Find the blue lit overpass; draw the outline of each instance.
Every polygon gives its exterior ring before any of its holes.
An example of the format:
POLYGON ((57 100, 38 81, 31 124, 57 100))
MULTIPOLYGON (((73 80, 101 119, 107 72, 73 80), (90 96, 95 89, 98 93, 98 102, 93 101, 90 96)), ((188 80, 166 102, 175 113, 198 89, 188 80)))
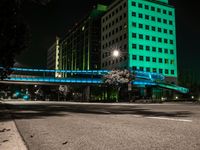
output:
MULTIPOLYGON (((11 68, 14 74, 11 74, 8 78, 3 81, 1 81, 2 83, 23 84, 47 84, 51 85, 58 84, 56 85, 65 84, 104 84, 102 77, 110 72, 110 70, 58 70, 38 69, 17 68, 11 68), (31 76, 30 73, 39 73, 46 74, 53 73, 55 76, 55 73, 72 74, 77 76, 75 77, 58 78, 50 76, 43 75, 45 76, 31 76)), ((131 82, 133 85, 138 86, 156 86, 162 88, 173 90, 183 93, 188 93, 189 91, 187 88, 181 87, 174 84, 169 84, 164 82, 165 78, 163 75, 157 73, 153 73, 140 71, 133 71, 135 72, 131 72, 135 75, 135 80, 131 82)))

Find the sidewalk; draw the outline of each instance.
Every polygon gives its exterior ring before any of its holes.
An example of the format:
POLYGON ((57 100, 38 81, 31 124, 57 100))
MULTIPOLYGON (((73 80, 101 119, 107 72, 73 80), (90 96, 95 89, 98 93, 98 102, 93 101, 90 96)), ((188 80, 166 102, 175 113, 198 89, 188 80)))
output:
POLYGON ((0 100, 0 150, 27 150, 27 149, 17 129, 14 121, 9 113, 8 109, 7 111, 4 104, 3 105, 3 101, 0 100))

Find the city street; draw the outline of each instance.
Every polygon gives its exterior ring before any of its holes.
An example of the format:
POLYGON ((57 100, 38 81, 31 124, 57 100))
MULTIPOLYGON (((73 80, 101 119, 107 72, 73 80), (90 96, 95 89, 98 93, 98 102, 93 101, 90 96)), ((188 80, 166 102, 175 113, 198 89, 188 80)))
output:
POLYGON ((116 104, 98 104, 63 102, 17 102, 6 102, 7 106, 12 114, 12 116, 15 120, 17 127, 29 150, 139 150, 143 149, 147 150, 154 149, 164 150, 168 149, 179 150, 200 150, 200 105, 196 105, 188 103, 175 103, 153 104, 130 104, 126 103, 116 104))

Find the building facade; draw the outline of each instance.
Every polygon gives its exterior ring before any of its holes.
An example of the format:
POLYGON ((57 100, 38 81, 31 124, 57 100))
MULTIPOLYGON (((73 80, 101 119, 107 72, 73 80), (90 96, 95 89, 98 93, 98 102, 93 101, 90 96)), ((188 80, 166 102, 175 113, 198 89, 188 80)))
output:
POLYGON ((103 13, 107 10, 107 7, 103 5, 98 4, 85 18, 74 26, 65 36, 65 37, 60 40, 59 59, 59 69, 68 70, 93 70, 100 69, 101 65, 101 57, 100 53, 101 47, 100 41, 101 43, 101 17, 103 13))
POLYGON ((101 64, 103 69, 125 68, 135 70, 141 70, 143 71, 160 73, 166 76, 167 79, 171 82, 176 82, 177 76, 176 34, 175 17, 175 11, 174 7, 169 5, 167 0, 115 0, 108 8, 108 10, 102 18, 101 21, 102 25, 101 30, 102 34, 101 39, 101 52, 102 50, 101 59, 101 64), (113 57, 112 54, 113 50, 118 50, 120 54, 119 57, 113 57))

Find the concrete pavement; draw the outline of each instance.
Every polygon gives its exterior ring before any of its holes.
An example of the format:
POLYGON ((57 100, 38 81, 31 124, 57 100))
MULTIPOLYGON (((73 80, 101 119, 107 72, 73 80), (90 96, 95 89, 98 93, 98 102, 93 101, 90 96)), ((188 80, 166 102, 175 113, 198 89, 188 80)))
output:
POLYGON ((27 150, 26 146, 16 127, 14 120, 13 121, 12 117, 7 109, 6 110, 4 103, 3 105, 3 101, 0 101, 0 150, 27 150))

